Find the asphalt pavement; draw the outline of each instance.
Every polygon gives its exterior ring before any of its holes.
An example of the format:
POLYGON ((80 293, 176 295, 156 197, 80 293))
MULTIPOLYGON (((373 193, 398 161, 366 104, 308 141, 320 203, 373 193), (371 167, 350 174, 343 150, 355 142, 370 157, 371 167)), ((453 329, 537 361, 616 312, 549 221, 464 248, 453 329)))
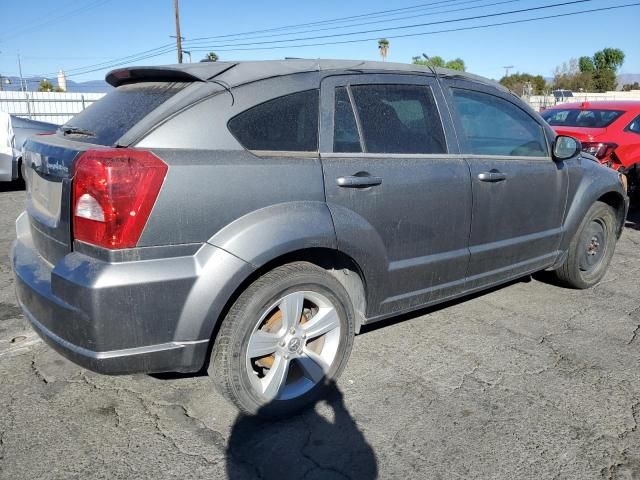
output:
POLYGON ((443 479, 472 478, 495 479, 640 479, 640 211, 632 212, 606 278, 592 290, 576 291, 553 286, 546 275, 537 275, 489 292, 369 328, 357 337, 348 367, 329 398, 303 414, 285 421, 267 422, 242 415, 216 393, 208 377, 162 376, 100 376, 71 364, 42 343, 29 326, 16 304, 8 255, 14 232, 13 222, 24 206, 24 192, 5 187, 0 194, 0 479, 250 479, 254 478, 357 479, 443 479))

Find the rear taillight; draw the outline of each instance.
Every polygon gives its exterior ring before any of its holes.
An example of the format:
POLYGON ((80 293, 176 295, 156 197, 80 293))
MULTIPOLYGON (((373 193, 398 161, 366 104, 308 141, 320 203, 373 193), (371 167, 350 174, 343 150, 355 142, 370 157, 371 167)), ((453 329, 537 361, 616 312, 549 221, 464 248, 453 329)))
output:
POLYGON ((592 155, 601 160, 607 159, 608 156, 616 149, 618 145, 613 143, 595 142, 582 142, 582 147, 583 151, 592 155))
POLYGON ((119 149, 90 150, 83 153, 75 162, 73 182, 73 235, 75 239, 106 248, 113 249, 128 248, 136 246, 161 187, 168 169, 165 163, 147 150, 119 149))

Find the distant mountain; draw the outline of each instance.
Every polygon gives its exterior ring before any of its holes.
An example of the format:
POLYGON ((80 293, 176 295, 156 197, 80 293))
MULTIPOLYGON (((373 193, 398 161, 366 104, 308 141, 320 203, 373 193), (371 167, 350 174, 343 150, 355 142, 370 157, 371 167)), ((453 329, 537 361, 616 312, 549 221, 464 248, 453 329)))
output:
MULTIPOLYGON (((76 82, 67 78, 67 92, 76 93, 106 93, 114 88, 103 80, 94 80, 82 82, 76 82)), ((20 91, 20 78, 12 76, 6 77, 2 76, 2 89, 6 91, 20 91), (10 84, 6 84, 5 80, 7 78, 10 80, 10 84)), ((25 79, 29 91, 37 91, 39 83, 43 77, 41 76, 33 76, 25 79)), ((47 78, 55 86, 57 86, 57 78, 47 78)))
POLYGON ((618 90, 621 90, 622 88, 625 84, 632 84, 636 82, 640 82, 640 74, 620 74, 622 75, 618 75, 617 80, 618 86, 618 90))

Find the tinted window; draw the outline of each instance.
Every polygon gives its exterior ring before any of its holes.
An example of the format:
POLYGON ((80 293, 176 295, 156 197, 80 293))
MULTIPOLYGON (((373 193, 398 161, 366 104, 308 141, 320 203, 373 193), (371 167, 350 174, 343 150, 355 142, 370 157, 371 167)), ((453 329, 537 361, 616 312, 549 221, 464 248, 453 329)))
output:
POLYGON ((640 116, 634 119, 630 124, 627 129, 631 132, 640 134, 640 116))
POLYGON ((541 115, 551 126, 567 126, 589 128, 604 128, 608 126, 612 123, 624 113, 624 111, 595 109, 551 109, 544 111, 541 115))
POLYGON ((318 103, 319 92, 315 89, 288 95, 271 100, 251 108, 231 119, 228 124, 230 131, 244 147, 250 150, 285 151, 318 151, 318 103))
POLYGON ((531 117, 522 110, 510 102, 496 96, 475 91, 453 89, 454 105, 462 125, 462 132, 466 139, 465 153, 484 155, 517 156, 547 156, 546 142, 542 127, 531 117))
POLYGON ((335 90, 334 123, 334 143, 333 152, 362 152, 361 148, 359 134, 355 117, 346 87, 339 87, 335 90))
POLYGON ((120 86, 68 121, 65 125, 76 127, 95 133, 95 136, 73 136, 73 140, 103 145, 112 145, 129 130, 144 117, 185 87, 187 83, 145 82, 120 86))
POLYGON ((427 87, 414 85, 360 85, 352 87, 352 92, 361 124, 366 151, 373 153, 418 153, 427 154, 447 152, 443 129, 431 90, 427 87))

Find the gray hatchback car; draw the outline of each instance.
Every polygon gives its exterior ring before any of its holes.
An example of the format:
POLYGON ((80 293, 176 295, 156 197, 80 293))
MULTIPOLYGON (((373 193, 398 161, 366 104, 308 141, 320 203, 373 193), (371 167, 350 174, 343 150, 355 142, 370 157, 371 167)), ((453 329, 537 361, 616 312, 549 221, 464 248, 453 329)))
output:
POLYGON ((400 64, 350 61, 287 60, 260 62, 223 62, 119 69, 106 76, 115 90, 61 127, 55 135, 35 137, 26 144, 24 159, 28 196, 26 211, 17 220, 17 238, 11 253, 19 302, 35 330, 58 352, 88 369, 109 374, 140 372, 196 372, 206 369, 221 391, 244 411, 269 415, 288 414, 316 399, 343 369, 362 326, 500 284, 545 269, 553 270, 563 284, 580 289, 594 285, 604 276, 629 207, 624 177, 592 160, 571 137, 558 137, 532 109, 498 84, 465 73, 400 64))

